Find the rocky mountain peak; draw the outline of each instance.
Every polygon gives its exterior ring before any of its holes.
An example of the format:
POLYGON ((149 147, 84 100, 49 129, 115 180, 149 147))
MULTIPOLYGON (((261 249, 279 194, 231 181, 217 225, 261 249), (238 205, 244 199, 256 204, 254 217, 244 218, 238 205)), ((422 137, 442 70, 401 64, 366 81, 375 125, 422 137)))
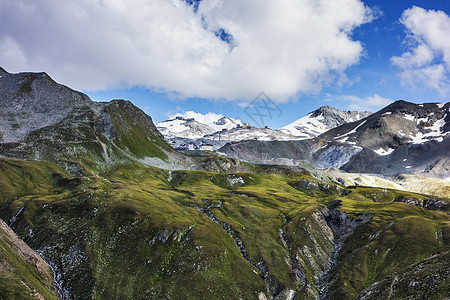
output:
POLYGON ((14 74, 6 72, 0 77, 0 118, 3 120, 0 122, 1 142, 13 142, 20 141, 25 135, 34 130, 54 124, 58 122, 68 115, 68 113, 77 108, 85 106, 93 106, 94 102, 86 95, 75 91, 65 86, 58 84, 45 73, 20 73, 14 74))
POLYGON ((227 117, 223 117, 213 123, 220 126, 222 126, 222 125, 237 123, 231 119, 232 118, 227 117))
POLYGON ((367 111, 362 112, 354 111, 343 111, 327 105, 319 108, 311 112, 306 116, 282 128, 287 132, 296 136, 302 136, 305 138, 313 138, 331 129, 339 126, 343 124, 357 121, 370 115, 371 113, 367 111))

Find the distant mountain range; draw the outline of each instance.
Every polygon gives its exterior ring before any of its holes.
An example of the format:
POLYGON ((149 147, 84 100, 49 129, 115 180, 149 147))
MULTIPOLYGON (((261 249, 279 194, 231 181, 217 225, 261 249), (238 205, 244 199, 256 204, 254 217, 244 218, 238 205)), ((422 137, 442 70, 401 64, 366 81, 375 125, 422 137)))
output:
POLYGON ((256 162, 282 163, 295 164, 301 162, 308 162, 320 168, 336 168, 349 172, 362 172, 393 175, 399 173, 416 173, 428 176, 446 179, 450 177, 450 116, 449 111, 450 103, 435 103, 415 104, 404 101, 397 101, 377 112, 357 121, 343 124, 331 129, 312 139, 299 141, 276 141, 261 143, 254 141, 244 141, 227 145, 218 150, 234 157, 256 162))
POLYGON ((315 137, 333 128, 348 122, 353 122, 370 115, 370 112, 342 111, 329 106, 323 106, 304 117, 280 129, 260 128, 254 127, 249 124, 244 124, 239 120, 227 117, 223 117, 208 123, 203 123, 193 118, 185 118, 181 117, 161 122, 155 124, 166 140, 176 147, 192 145, 196 149, 203 149, 205 145, 209 145, 212 149, 216 150, 229 142, 248 140, 271 141, 282 141, 307 139, 315 137))
POLYGON ((220 131, 225 130, 229 130, 242 126, 242 122, 240 120, 227 117, 221 117, 218 119, 211 122, 206 123, 202 123, 198 121, 193 118, 187 118, 180 116, 173 119, 161 122, 158 122, 155 124, 160 132, 163 134, 166 139, 181 138, 197 139, 214 133, 220 131))

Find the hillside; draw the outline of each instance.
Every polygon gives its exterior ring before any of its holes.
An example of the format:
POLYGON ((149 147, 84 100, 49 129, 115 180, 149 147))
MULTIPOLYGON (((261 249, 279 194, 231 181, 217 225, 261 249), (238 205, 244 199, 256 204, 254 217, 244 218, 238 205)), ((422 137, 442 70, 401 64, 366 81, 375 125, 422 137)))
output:
MULTIPOLYGON (((59 297, 52 271, 45 261, 21 240, 1 218, 0 220, 0 297, 3 299, 33 299, 37 298, 44 299, 58 299, 59 297)), ((11 224, 15 221, 13 217, 11 224)))

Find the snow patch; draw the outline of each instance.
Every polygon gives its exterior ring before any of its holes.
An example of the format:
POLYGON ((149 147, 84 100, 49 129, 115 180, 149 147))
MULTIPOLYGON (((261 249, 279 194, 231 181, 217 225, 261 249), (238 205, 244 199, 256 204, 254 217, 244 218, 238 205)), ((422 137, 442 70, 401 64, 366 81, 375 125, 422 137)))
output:
POLYGON ((295 121, 281 128, 281 130, 285 131, 295 136, 301 136, 305 139, 311 138, 321 134, 325 132, 330 129, 321 121, 325 119, 322 114, 316 117, 312 117, 312 112, 306 116, 295 121))
POLYGON ((403 117, 408 120, 413 121, 415 120, 415 116, 413 115, 407 114, 406 113, 403 117))
POLYGON ((366 120, 364 120, 364 121, 354 128, 354 129, 347 133, 336 137, 335 139, 340 139, 354 133, 356 133, 357 129, 362 126, 362 125, 366 123, 366 120))
POLYGON ((431 140, 435 140, 439 142, 442 142, 445 135, 446 134, 442 134, 442 128, 445 124, 445 121, 446 115, 441 119, 436 121, 432 126, 428 128, 429 132, 425 133, 419 132, 414 136, 410 137, 413 143, 416 144, 420 144, 431 140))
POLYGON ((381 148, 377 150, 374 150, 374 153, 375 151, 378 155, 383 156, 385 156, 390 154, 396 149, 390 148, 387 150, 383 150, 385 149, 381 148))

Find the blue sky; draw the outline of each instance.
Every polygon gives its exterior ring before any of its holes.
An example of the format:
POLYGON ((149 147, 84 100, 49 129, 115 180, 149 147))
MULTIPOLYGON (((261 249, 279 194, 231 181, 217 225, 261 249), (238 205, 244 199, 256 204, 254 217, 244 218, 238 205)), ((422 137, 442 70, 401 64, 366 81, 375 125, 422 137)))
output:
POLYGON ((322 105, 329 105, 342 109, 376 110, 395 100, 402 99, 418 103, 450 101, 450 63, 450 1, 443 0, 421 1, 402 1, 318 0, 315 5, 300 0, 196 1, 166 0, 94 1, 74 2, 43 0, 38 6, 26 1, 0 0, 0 65, 10 72, 31 71, 45 71, 57 81, 84 92, 94 100, 128 99, 145 111, 156 121, 161 121, 176 113, 191 111, 205 114, 211 112, 251 121, 243 110, 261 92, 265 92, 282 112, 264 120, 264 125, 276 128, 286 125, 322 105))

